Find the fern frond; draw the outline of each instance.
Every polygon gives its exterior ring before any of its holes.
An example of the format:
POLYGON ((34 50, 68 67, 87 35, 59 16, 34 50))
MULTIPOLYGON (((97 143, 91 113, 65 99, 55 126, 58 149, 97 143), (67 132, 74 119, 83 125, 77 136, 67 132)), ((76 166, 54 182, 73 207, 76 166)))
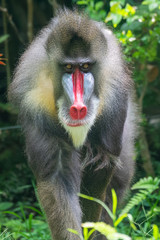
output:
POLYGON ((154 191, 159 188, 160 180, 159 178, 154 178, 154 179, 151 177, 147 177, 149 178, 144 178, 139 180, 137 183, 132 186, 131 190, 139 189, 139 192, 134 195, 130 200, 128 203, 121 212, 120 215, 125 214, 123 213, 128 213, 133 207, 137 205, 141 202, 146 199, 146 197, 154 191))
POLYGON ((147 177, 149 178, 143 178, 138 181, 138 182, 133 185, 131 189, 133 190, 138 189, 146 189, 148 190, 155 189, 153 190, 157 189, 160 183, 160 179, 156 177, 156 178, 153 179, 152 177, 147 177))

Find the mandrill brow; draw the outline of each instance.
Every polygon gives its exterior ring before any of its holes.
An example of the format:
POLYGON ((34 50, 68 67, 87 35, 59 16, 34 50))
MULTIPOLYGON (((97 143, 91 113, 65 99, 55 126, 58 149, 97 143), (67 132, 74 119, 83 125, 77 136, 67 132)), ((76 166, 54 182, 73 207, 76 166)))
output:
MULTIPOLYGON (((119 204, 130 184, 134 171, 134 143, 136 135, 137 115, 135 100, 134 85, 122 56, 121 50, 117 41, 113 34, 104 24, 91 20, 83 14, 76 11, 61 10, 56 17, 52 19, 48 25, 43 28, 23 54, 15 71, 8 93, 10 101, 19 109, 19 118, 25 137, 26 151, 29 165, 36 179, 39 198, 43 209, 44 209, 53 240, 77 240, 77 236, 66 229, 71 228, 82 234, 81 223, 87 221, 92 222, 102 220, 109 224, 113 223, 108 214, 96 203, 78 197, 79 192, 100 199, 105 202, 110 209, 112 208, 111 188, 115 188, 119 204)), ((103 240, 103 236, 95 232, 89 239, 103 240)))

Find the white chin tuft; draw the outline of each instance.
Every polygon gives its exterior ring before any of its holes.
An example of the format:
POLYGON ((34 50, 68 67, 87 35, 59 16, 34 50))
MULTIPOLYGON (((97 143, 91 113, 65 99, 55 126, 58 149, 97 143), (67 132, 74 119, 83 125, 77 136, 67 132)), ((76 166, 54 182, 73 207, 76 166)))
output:
POLYGON ((81 147, 84 143, 86 139, 88 132, 90 128, 90 126, 91 125, 87 124, 83 126, 72 127, 65 124, 64 126, 66 130, 69 134, 72 139, 73 145, 77 148, 81 147))
POLYGON ((92 97, 92 103, 90 107, 92 110, 92 114, 88 114, 87 118, 83 121, 77 122, 84 125, 78 126, 70 126, 66 124, 76 124, 76 122, 71 120, 68 114, 68 109, 66 112, 64 101, 65 103, 65 101, 64 97, 62 97, 58 100, 57 104, 58 108, 58 115, 60 122, 65 129, 68 133, 72 140, 73 144, 76 148, 80 148, 84 143, 86 139, 88 132, 93 124, 96 118, 98 106, 99 106, 99 101, 96 97, 92 97))

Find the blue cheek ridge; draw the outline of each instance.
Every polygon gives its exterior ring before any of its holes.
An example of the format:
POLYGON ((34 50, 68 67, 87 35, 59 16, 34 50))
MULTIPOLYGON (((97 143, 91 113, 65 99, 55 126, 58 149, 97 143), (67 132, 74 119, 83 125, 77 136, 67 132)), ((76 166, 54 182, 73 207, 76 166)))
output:
POLYGON ((73 88, 72 75, 72 74, 65 73, 62 78, 62 84, 64 91, 66 97, 68 101, 72 104, 73 104, 74 100, 73 88))
POLYGON ((85 73, 84 76, 84 91, 83 100, 84 102, 88 102, 93 92, 94 88, 94 78, 92 74, 90 73, 85 73))
MULTIPOLYGON (((69 101, 72 105, 74 101, 73 86, 72 78, 72 74, 65 73, 62 78, 62 84, 64 91, 64 93, 68 101, 69 101)), ((84 73, 84 90, 83 99, 84 103, 87 103, 89 100, 93 92, 94 88, 94 78, 92 74, 90 73, 84 73)))

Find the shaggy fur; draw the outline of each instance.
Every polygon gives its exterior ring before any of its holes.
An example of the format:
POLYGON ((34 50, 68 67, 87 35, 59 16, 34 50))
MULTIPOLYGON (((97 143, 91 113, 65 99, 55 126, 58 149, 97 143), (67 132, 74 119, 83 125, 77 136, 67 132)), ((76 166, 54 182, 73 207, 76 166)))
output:
MULTIPOLYGON (((65 10, 60 12, 40 33, 34 40, 22 56, 14 74, 13 81, 9 89, 9 96, 11 100, 19 109, 19 117, 26 139, 26 149, 29 164, 36 178, 40 200, 45 211, 52 235, 54 240, 77 240, 76 235, 67 231, 67 228, 72 228, 81 233, 81 221, 98 221, 101 217, 102 208, 97 204, 77 197, 77 193, 80 192, 105 201, 111 208, 111 188, 115 188, 119 202, 130 183, 134 170, 134 141, 136 133, 136 106, 134 102, 134 96, 133 83, 127 71, 121 56, 121 52, 117 42, 111 31, 102 24, 91 20, 86 17, 77 13, 65 10), (70 106, 63 91, 62 79, 63 74, 62 65, 66 61, 78 61, 80 60, 94 62, 91 71, 94 78, 94 91, 88 102, 88 112, 86 118, 77 121, 85 126, 79 127, 67 127, 67 123, 76 124, 76 120, 71 119, 68 112, 70 106)), ((103 218, 107 222, 111 221, 106 214, 103 218)))

